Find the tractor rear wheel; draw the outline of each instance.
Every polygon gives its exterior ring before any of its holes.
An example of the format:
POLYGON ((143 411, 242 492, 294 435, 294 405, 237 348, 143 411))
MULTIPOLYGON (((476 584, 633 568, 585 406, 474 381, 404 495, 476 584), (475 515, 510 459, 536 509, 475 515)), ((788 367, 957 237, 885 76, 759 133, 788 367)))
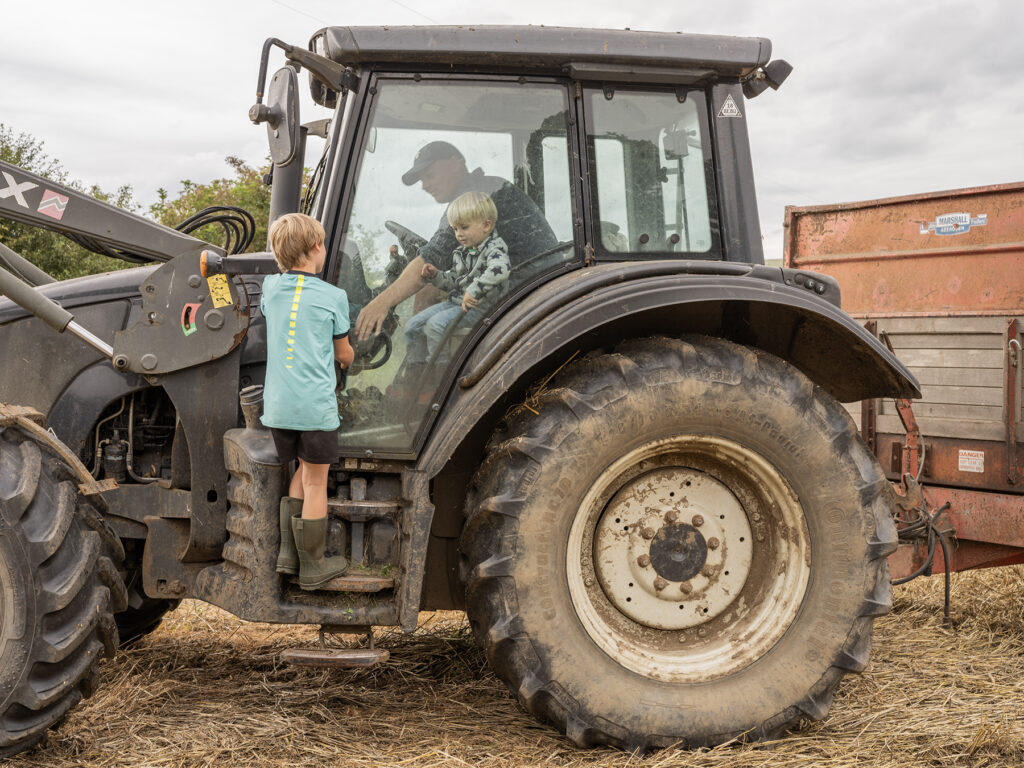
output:
POLYGON ((11 755, 31 747, 75 705, 92 692, 95 672, 102 651, 111 657, 119 644, 113 614, 126 607, 127 594, 118 568, 124 555, 120 540, 107 528, 94 503, 78 495, 74 473, 49 447, 37 443, 22 430, 14 426, 0 428, 0 756, 11 755))
POLYGON ((867 665, 873 620, 892 604, 886 556, 897 546, 885 478, 843 408, 794 368, 773 356, 716 338, 651 338, 624 343, 612 354, 590 357, 568 367, 540 396, 505 419, 472 483, 461 546, 470 622, 493 667, 530 712, 553 723, 578 745, 611 744, 625 749, 715 745, 734 738, 769 739, 803 717, 824 718, 840 677, 867 665))

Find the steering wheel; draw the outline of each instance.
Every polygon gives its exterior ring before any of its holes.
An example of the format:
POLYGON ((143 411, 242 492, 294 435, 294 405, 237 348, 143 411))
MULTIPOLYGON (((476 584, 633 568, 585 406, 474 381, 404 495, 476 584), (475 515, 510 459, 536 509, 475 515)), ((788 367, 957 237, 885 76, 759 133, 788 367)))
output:
POLYGON ((387 220, 384 225, 398 240, 404 253, 407 262, 415 258, 418 253, 419 248, 426 244, 427 240, 415 232, 404 226, 392 220, 387 220))

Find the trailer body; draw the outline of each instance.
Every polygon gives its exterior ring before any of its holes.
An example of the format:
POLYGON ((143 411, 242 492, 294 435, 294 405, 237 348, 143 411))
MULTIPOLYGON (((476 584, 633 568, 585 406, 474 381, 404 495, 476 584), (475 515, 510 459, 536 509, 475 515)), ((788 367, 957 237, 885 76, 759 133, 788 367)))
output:
MULTIPOLYGON (((847 406, 858 423, 862 436, 893 482, 909 469, 907 457, 918 463, 927 507, 937 510, 950 503, 940 522, 956 536, 949 567, 959 570, 1024 562, 1024 428, 1022 424, 1022 333, 1024 329, 1024 182, 842 204, 786 208, 784 266, 832 275, 840 283, 844 309, 889 344, 922 384, 922 399, 912 404, 922 446, 908 452, 908 434, 896 400, 876 398, 847 406)), ((920 542, 900 548, 891 560, 895 578, 915 571, 924 556, 920 542)), ((934 570, 943 570, 942 554, 935 552, 934 570)))

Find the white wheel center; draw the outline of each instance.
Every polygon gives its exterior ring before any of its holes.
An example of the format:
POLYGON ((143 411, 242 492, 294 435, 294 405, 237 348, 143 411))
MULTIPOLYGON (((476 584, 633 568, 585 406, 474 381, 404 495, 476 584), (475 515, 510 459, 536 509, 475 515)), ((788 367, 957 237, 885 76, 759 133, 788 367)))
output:
POLYGON ((647 442, 622 455, 594 480, 581 502, 569 531, 566 565, 568 587, 577 616, 591 639, 619 664, 649 678, 668 682, 705 681, 731 674, 761 658, 782 637, 798 613, 810 576, 810 539, 799 499, 779 472, 760 454, 728 439, 703 435, 681 435, 647 442))
POLYGON ((662 468, 642 475, 625 484, 612 498, 597 525, 594 538, 594 571, 610 602, 636 622, 658 629, 683 629, 701 624, 721 614, 740 592, 749 572, 752 552, 751 529, 740 503, 723 484, 696 469, 662 468))

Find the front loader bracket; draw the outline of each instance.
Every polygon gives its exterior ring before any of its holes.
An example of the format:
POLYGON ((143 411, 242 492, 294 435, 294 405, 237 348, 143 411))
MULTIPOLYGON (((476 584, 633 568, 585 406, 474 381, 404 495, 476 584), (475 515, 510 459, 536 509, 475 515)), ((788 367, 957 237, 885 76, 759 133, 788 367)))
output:
POLYGON ((165 374, 221 358, 237 347, 245 336, 250 320, 248 296, 239 292, 239 281, 222 274, 202 277, 201 253, 188 253, 171 260, 152 273, 141 285, 142 316, 133 326, 115 334, 113 364, 118 370, 128 370, 148 376, 165 374))

